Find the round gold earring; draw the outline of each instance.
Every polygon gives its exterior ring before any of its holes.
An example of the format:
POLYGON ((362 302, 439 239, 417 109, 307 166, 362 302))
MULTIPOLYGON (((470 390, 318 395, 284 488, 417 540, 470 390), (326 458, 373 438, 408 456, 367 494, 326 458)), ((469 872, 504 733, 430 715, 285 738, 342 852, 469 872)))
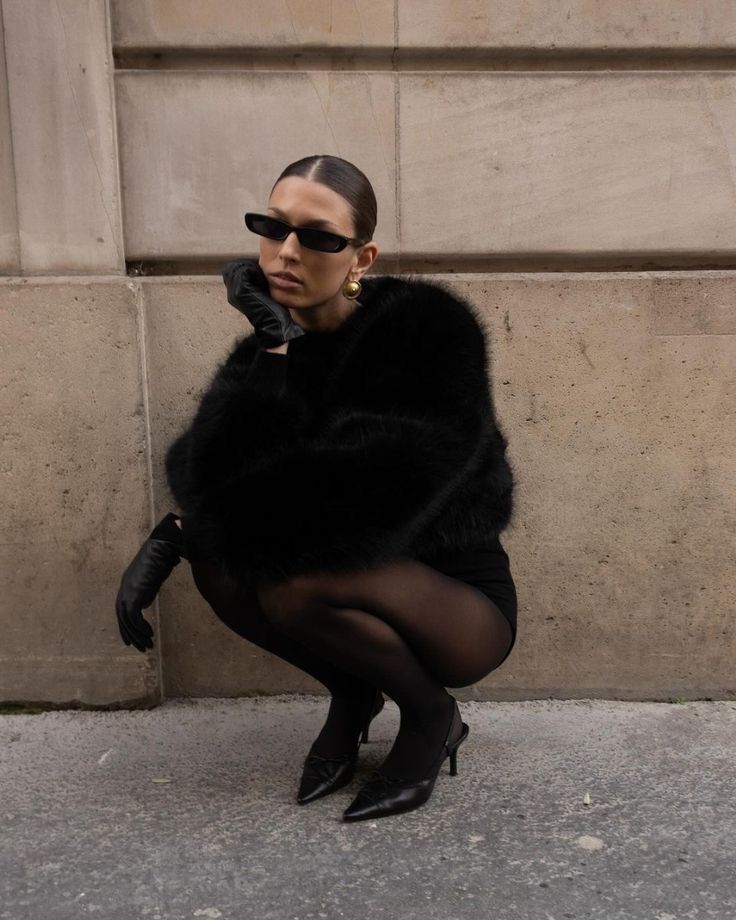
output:
POLYGON ((362 288, 360 281, 350 280, 343 285, 342 292, 343 296, 349 299, 355 299, 360 295, 362 288))

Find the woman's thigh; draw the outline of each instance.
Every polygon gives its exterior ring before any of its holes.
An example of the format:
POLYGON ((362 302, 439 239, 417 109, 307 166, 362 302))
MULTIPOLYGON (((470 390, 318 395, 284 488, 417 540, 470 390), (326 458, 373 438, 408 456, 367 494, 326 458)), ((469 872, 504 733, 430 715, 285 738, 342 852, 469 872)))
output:
POLYGON ((190 561, 192 577, 197 590, 222 622, 243 637, 257 642, 264 627, 272 628, 264 616, 255 589, 247 589, 226 574, 213 559, 199 559, 190 561))
POLYGON ((335 608, 349 608, 367 611, 387 622, 401 635, 417 656, 446 686, 466 686, 484 677, 504 660, 513 639, 512 629, 507 619, 495 604, 479 590, 418 560, 404 557, 370 569, 341 572, 320 572, 298 576, 280 585, 259 589, 259 598, 266 613, 281 605, 292 609, 295 615, 309 606, 310 600, 317 600, 335 608))

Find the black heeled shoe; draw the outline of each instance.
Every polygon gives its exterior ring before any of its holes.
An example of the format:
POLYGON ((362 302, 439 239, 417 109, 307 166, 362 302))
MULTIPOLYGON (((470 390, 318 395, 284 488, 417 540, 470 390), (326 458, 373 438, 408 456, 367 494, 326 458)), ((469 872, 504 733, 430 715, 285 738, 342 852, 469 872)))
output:
POLYGON ((353 821, 386 816, 415 809, 424 804, 430 797, 441 767, 446 757, 450 756, 450 775, 457 775, 457 750, 469 735, 469 726, 461 720, 462 731, 454 743, 449 741, 455 721, 456 700, 452 697, 452 714, 447 734, 436 763, 430 769, 424 778, 418 781, 412 781, 399 777, 390 777, 379 770, 373 770, 353 801, 343 813, 343 821, 353 821))
POLYGON ((375 689, 372 694, 369 707, 364 714, 360 737, 353 752, 338 757, 324 757, 316 753, 310 753, 306 758, 297 797, 298 804, 306 804, 341 788, 351 781, 355 773, 360 745, 368 741, 370 721, 383 709, 385 701, 381 689, 375 689))

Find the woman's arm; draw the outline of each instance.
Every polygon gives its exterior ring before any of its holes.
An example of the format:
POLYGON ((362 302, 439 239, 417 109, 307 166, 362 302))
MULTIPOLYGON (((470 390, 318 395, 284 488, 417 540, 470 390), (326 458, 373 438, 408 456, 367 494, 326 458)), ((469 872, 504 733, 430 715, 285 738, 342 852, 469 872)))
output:
POLYGON ((282 348, 262 350, 253 334, 239 341, 228 357, 217 369, 201 398, 192 421, 167 447, 164 462, 169 489, 180 508, 186 513, 194 512, 204 491, 236 470, 246 467, 255 468, 286 451, 299 441, 303 429, 311 417, 311 411, 299 394, 288 392, 286 387, 288 356, 282 348))

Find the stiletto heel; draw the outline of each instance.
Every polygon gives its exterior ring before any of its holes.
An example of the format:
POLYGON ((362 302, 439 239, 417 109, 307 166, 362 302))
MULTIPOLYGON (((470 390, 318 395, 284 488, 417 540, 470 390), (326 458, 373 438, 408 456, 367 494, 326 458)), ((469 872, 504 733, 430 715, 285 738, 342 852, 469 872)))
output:
POLYGON ((450 775, 457 776, 457 752, 460 745, 462 743, 466 740, 469 732, 469 728, 466 723, 462 722, 462 732, 457 741, 452 746, 448 748, 450 759, 450 775))
POLYGON ((376 692, 376 694, 371 711, 366 716, 363 726, 360 741, 359 743, 367 743, 369 739, 369 727, 372 720, 383 707, 384 703, 383 696, 380 690, 376 692))
POLYGON ((457 701, 452 697, 453 711, 445 740, 441 748, 437 762, 430 769, 424 778, 418 781, 410 781, 400 777, 391 777, 379 770, 373 770, 353 801, 343 813, 343 820, 351 821, 384 816, 414 809, 425 803, 430 797, 443 762, 446 757, 450 757, 450 775, 457 775, 457 753, 460 745, 468 738, 469 726, 461 720, 461 733, 453 743, 449 741, 454 724, 457 701))
POLYGON ((360 744, 368 741, 368 730, 371 720, 383 709, 385 701, 381 690, 376 688, 372 693, 369 703, 370 707, 363 720, 360 737, 353 752, 337 757, 324 757, 316 753, 310 753, 306 758, 296 801, 300 804, 306 804, 343 787, 353 778, 357 761, 360 744))

